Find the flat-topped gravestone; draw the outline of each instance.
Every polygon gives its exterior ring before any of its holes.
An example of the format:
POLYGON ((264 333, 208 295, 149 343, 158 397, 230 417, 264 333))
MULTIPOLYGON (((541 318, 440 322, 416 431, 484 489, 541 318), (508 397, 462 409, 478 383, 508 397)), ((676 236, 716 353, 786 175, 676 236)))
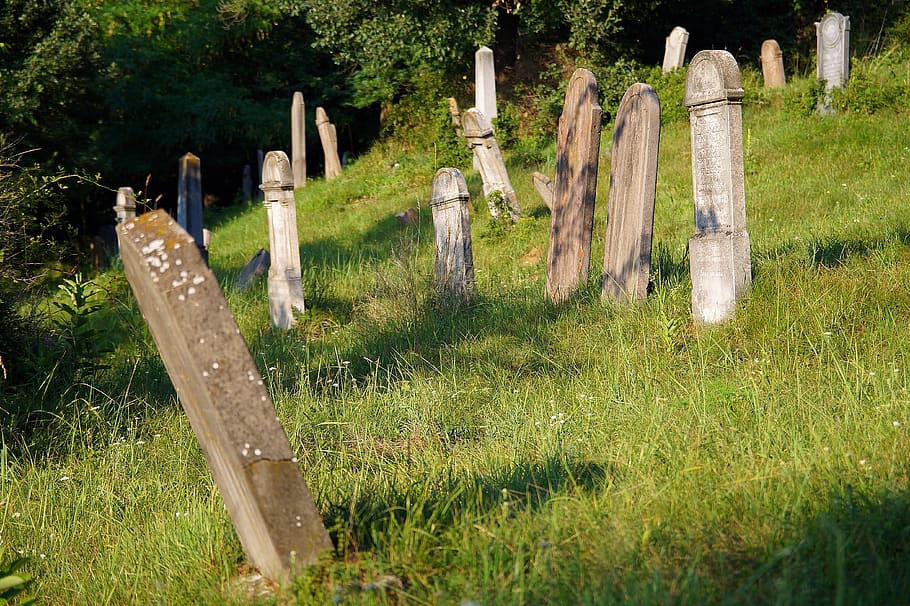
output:
POLYGON ((244 165, 242 176, 242 194, 244 203, 250 203, 252 200, 252 178, 250 165, 244 165))
POLYGON ((201 172, 200 159, 192 153, 187 153, 179 159, 178 182, 177 221, 194 239, 203 257, 207 261, 207 256, 203 238, 203 207, 201 183, 201 172))
POLYGON ((332 180, 341 175, 342 169, 338 153, 337 142, 337 134, 335 125, 330 122, 325 111, 322 107, 316 107, 316 123, 323 149, 325 158, 325 179, 332 180))
POLYGON ((295 566, 311 564, 333 547, 310 492, 303 479, 267 391, 219 287, 216 276, 205 266, 193 239, 161 209, 122 223, 117 229, 123 260, 124 270, 214 478, 247 557, 267 578, 286 578, 295 566))
POLYGON ((462 113, 463 134, 473 151, 475 160, 482 177, 484 193, 492 216, 498 219, 507 213, 512 221, 518 221, 521 212, 517 197, 508 174, 490 122, 477 108, 471 108, 462 113))
POLYGON ((547 261, 546 293, 549 300, 556 303, 564 301, 588 280, 598 168, 602 110, 598 103, 598 90, 595 77, 587 69, 576 69, 567 87, 564 106, 558 125, 555 178, 547 261))
POLYGON ((491 121, 496 119, 497 115, 496 88, 493 51, 489 47, 484 46, 475 52, 475 107, 491 121))
POLYGON ((302 284, 293 178, 290 163, 285 153, 280 151, 270 151, 265 157, 263 168, 263 182, 261 186, 268 217, 271 264, 268 275, 268 291, 271 322, 277 328, 288 329, 294 324, 293 309, 305 313, 302 284))
POLYGON ((294 187, 298 188, 306 185, 306 150, 305 105, 302 92, 295 92, 292 98, 291 119, 292 159, 292 164, 294 183, 294 187))
POLYGON ((635 83, 624 95, 617 110, 614 129, 612 158, 602 291, 602 298, 624 303, 642 301, 646 298, 649 281, 660 131, 660 105, 656 92, 647 84, 635 83))
POLYGON ((703 323, 720 323, 733 316, 737 300, 746 292, 751 281, 750 245, 746 225, 746 211, 742 135, 742 101, 744 94, 739 68, 733 56, 725 51, 701 51, 693 58, 687 74, 684 102, 689 111, 691 140, 695 225, 695 234, 689 241, 690 270, 692 283, 692 311, 696 320, 703 323))
POLYGON ((470 227, 469 204, 470 199, 464 176, 459 170, 452 168, 441 168, 434 176, 430 205, 433 215, 435 242, 435 267, 437 286, 443 294, 462 300, 470 298, 475 292, 474 271, 470 227))
POLYGON ((116 203, 113 209, 116 214, 116 221, 118 224, 136 217, 136 200, 134 192, 131 187, 122 187, 118 189, 116 197, 116 203))
POLYGON ((553 184, 550 178, 539 172, 536 171, 532 173, 532 178, 535 189, 544 201, 548 209, 552 209, 554 190, 553 184))
POLYGON ((776 40, 767 40, 763 42, 761 49, 761 63, 765 88, 782 88, 786 85, 782 52, 776 40))
POLYGON ((667 73, 683 66, 689 34, 686 29, 676 26, 665 40, 665 52, 662 67, 662 72, 667 73))
POLYGON ((849 74, 849 43, 850 19, 837 12, 827 13, 821 21, 816 23, 817 43, 817 79, 824 81, 827 90, 837 87, 842 87, 847 81, 849 74))

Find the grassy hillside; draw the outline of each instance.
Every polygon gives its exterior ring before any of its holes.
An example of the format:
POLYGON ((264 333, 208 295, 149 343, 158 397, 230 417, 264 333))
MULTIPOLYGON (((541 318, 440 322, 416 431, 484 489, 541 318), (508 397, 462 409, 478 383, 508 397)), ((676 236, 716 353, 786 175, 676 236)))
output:
POLYGON ((282 588, 255 581, 248 568, 217 491, 120 270, 97 277, 105 307, 89 315, 116 348, 90 381, 64 389, 65 407, 26 440, 9 444, 0 461, 0 563, 22 551, 38 581, 33 590, 47 603, 310 603, 507 604, 902 603, 910 593, 910 495, 908 491, 910 314, 910 204, 907 199, 910 141, 903 110, 818 117, 755 102, 744 109, 746 182, 754 283, 733 321, 719 328, 697 328, 690 319, 687 241, 693 230, 688 123, 674 120, 662 129, 654 235, 653 292, 645 303, 628 309, 600 302, 599 287, 606 216, 612 124, 604 126, 590 286, 561 308, 543 298, 549 214, 531 186, 531 171, 553 172, 552 145, 540 165, 515 154, 508 165, 526 217, 508 230, 489 220, 477 172, 463 165, 473 200, 472 232, 479 297, 472 305, 452 307, 432 295, 432 222, 427 204, 436 155, 433 148, 386 142, 358 161, 336 182, 313 181, 296 194, 307 312, 288 334, 270 329, 265 284, 238 294, 231 285, 245 261, 268 242, 265 210, 258 206, 213 213, 211 260, 338 549, 327 561, 282 588), (408 207, 419 208, 419 224, 403 228, 392 215, 408 207))

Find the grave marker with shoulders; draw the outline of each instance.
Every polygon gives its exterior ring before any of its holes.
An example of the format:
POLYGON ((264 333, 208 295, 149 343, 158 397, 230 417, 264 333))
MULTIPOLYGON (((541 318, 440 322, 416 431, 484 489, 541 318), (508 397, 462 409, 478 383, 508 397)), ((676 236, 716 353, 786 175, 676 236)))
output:
POLYGON ((684 66, 685 56, 689 34, 685 28, 675 26, 665 41, 665 52, 662 67, 662 72, 667 73, 684 66))
POLYGON ((203 257, 207 261, 208 256, 203 237, 203 208, 201 184, 201 174, 200 159, 192 153, 188 153, 181 157, 179 161, 178 182, 177 221, 194 239, 203 257))
POLYGON ((761 49, 761 63, 765 88, 780 88, 784 87, 786 83, 782 53, 777 41, 773 40, 767 40, 763 42, 761 49))
POLYGON ((459 170, 452 168, 441 168, 434 176, 430 205, 433 215, 435 242, 435 268, 437 285, 442 293, 463 300, 470 298, 475 292, 474 270, 470 227, 469 204, 470 199, 464 176, 459 170))
POLYGON ((849 44, 850 18, 836 12, 829 12, 821 21, 816 23, 817 43, 817 78, 825 82, 826 92, 836 87, 841 87, 847 82, 849 74, 849 44))
POLYGON ((484 46, 475 52, 475 107, 491 122, 497 118, 496 86, 493 51, 489 47, 484 46))
POLYGON ((491 214, 495 218, 500 218, 505 211, 513 222, 517 222, 521 215, 519 203, 505 166, 500 149, 496 141, 490 121, 476 108, 471 108, 462 113, 463 133, 473 151, 475 160, 481 174, 484 192, 491 214))
POLYGON ((337 134, 335 125, 330 122, 325 111, 322 107, 316 107, 316 123, 323 149, 325 158, 325 179, 332 180, 341 175, 342 169, 337 147, 337 134))
POLYGON ((292 158, 292 163, 294 183, 294 188, 299 188, 306 185, 306 153, 305 104, 302 92, 294 92, 292 100, 291 118, 292 158))

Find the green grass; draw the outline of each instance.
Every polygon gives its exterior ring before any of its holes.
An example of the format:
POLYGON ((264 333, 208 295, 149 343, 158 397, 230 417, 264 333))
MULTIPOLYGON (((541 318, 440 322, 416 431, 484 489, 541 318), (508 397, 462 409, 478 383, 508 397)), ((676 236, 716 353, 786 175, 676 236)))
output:
POLYGON ((754 281, 734 320, 719 328, 696 327, 690 318, 687 242, 693 230, 688 124, 668 123, 662 131, 654 237, 653 292, 645 303, 627 309, 599 301, 612 126, 605 125, 590 284, 565 306, 551 307, 543 298, 549 215, 531 187, 530 171, 552 172, 552 165, 508 165, 526 217, 506 231, 489 220, 478 174, 464 165, 474 206, 472 227, 479 296, 473 304, 453 307, 435 299, 432 286, 432 226, 428 206, 434 149, 380 144, 335 182, 313 181, 296 196, 308 312, 288 334, 270 329, 264 284, 239 294, 230 287, 244 262, 268 241, 264 208, 231 209, 208 217, 214 233, 211 262, 269 390, 337 549, 325 561, 283 587, 251 583, 238 541, 123 276, 117 269, 99 277, 110 305, 97 316, 117 347, 109 369, 64 389, 55 417, 9 445, 0 461, 0 540, 8 553, 29 555, 37 595, 46 603, 249 603, 584 604, 869 604, 904 603, 910 592, 910 494, 909 490, 910 228, 906 188, 910 165, 910 139, 904 112, 810 116, 749 105, 744 115, 748 214, 754 281), (411 206, 419 209, 419 225, 401 228, 392 215, 411 206))

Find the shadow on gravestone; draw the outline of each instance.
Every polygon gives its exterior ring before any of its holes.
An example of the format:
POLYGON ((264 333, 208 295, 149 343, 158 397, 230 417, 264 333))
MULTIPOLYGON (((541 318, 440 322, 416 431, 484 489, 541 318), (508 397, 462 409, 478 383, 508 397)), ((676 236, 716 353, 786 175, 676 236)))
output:
POLYGON ((285 579, 296 566, 314 564, 332 545, 310 492, 301 475, 287 439, 262 380, 213 273, 206 267, 192 238, 161 209, 121 224, 117 229, 124 266, 124 270, 214 478, 247 557, 267 578, 285 579))
POLYGON ((463 174, 455 168, 442 168, 437 171, 434 177, 430 205, 433 217, 435 242, 435 267, 437 287, 445 295, 461 300, 467 300, 475 294, 475 284, 469 209, 470 198, 463 174))
POLYGON ((338 153, 336 126, 330 122, 325 111, 322 107, 316 107, 316 125, 320 138, 324 153, 325 163, 325 176, 326 180, 333 180, 342 174, 342 168, 338 153))
POLYGON ((201 166, 200 159, 192 153, 187 153, 179 159, 178 182, 177 221, 193 238, 199 248, 204 260, 208 262, 207 250, 204 243, 201 177, 201 166))

